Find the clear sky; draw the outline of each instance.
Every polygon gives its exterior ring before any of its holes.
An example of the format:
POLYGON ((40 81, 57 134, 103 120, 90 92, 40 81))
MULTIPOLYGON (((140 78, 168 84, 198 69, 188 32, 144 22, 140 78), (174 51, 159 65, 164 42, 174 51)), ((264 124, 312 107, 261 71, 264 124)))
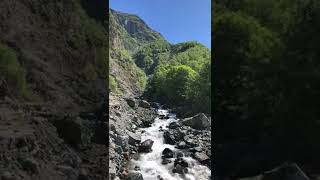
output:
POLYGON ((109 0, 110 8, 118 11, 137 15, 145 21, 150 27, 163 35, 169 42, 174 44, 187 41, 197 41, 205 45, 209 48, 211 48, 211 0, 109 0))

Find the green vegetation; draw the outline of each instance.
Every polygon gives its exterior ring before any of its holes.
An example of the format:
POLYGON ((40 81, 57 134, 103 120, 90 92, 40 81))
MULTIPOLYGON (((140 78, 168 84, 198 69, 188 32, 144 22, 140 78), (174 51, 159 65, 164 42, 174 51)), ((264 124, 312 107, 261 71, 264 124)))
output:
POLYGON ((115 78, 111 75, 109 75, 109 91, 116 93, 118 92, 118 84, 115 78))
MULTIPOLYGON (((210 77, 211 70, 208 69, 211 65, 210 51, 202 45, 196 42, 187 42, 172 46, 169 50, 167 46, 163 52, 163 50, 158 51, 161 55, 164 52, 169 53, 166 58, 158 61, 158 64, 147 88, 147 95, 151 98, 155 100, 172 106, 184 108, 186 111, 194 113, 201 112, 210 113, 211 110, 210 77)), ((158 57, 158 53, 153 51, 152 57, 158 57)))
POLYGON ((320 2, 316 0, 241 0, 237 1, 229 0, 224 0, 216 3, 214 7, 216 15, 213 19, 213 39, 215 43, 214 52, 215 60, 213 64, 215 93, 213 98, 215 106, 217 137, 217 143, 236 142, 246 138, 251 142, 256 142, 262 139, 268 142, 267 146, 276 147, 275 151, 280 153, 273 156, 281 157, 285 160, 296 161, 305 165, 313 165, 320 157, 318 153, 320 146, 317 140, 320 136, 319 125, 320 85, 319 67, 320 51, 318 44, 320 37, 319 33, 320 27, 320 2))
POLYGON ((138 67, 142 68, 147 74, 153 74, 154 71, 159 62, 166 61, 169 59, 169 58, 171 47, 169 43, 163 40, 157 40, 159 41, 152 42, 143 46, 137 53, 135 53, 133 58, 138 67))
POLYGON ((17 58, 17 56, 16 52, 12 49, 1 43, 0 44, 0 85, 1 91, 5 91, 4 92, 0 94, 8 94, 14 97, 18 97, 19 99, 26 100, 30 100, 32 97, 31 91, 28 89, 25 77, 25 71, 20 64, 17 58))

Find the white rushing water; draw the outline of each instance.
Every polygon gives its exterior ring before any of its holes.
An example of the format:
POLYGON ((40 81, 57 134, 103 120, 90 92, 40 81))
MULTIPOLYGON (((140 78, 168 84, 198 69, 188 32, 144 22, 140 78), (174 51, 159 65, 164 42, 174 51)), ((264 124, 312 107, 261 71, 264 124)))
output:
POLYGON ((179 150, 174 147, 174 145, 164 144, 163 132, 159 131, 161 125, 163 129, 168 129, 165 127, 172 122, 177 120, 175 114, 168 114, 168 110, 158 110, 158 114, 169 115, 170 119, 164 119, 156 118, 154 122, 151 127, 146 128, 142 128, 138 131, 145 131, 142 135, 141 140, 143 141, 149 139, 155 141, 152 147, 152 151, 148 153, 141 153, 139 159, 131 161, 131 168, 136 166, 140 167, 140 172, 143 176, 144 180, 157 180, 159 175, 165 180, 209 180, 211 172, 209 168, 200 164, 194 159, 190 157, 183 157, 189 164, 188 173, 183 175, 176 173, 171 173, 174 165, 174 158, 171 158, 172 162, 166 165, 161 164, 162 160, 161 155, 162 157, 162 152, 165 148, 169 148, 174 151, 179 150))

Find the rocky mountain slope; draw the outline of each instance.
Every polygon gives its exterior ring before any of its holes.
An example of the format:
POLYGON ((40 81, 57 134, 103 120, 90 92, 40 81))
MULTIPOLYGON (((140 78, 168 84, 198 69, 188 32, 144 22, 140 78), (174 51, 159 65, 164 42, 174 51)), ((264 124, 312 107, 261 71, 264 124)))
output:
POLYGON ((0 2, 0 132, 0 178, 5 179, 50 179, 54 180, 71 179, 107 179, 108 171, 108 156, 106 144, 107 140, 106 136, 107 126, 103 124, 102 118, 107 119, 104 113, 107 109, 102 102, 107 90, 107 52, 108 45, 106 23, 107 10, 104 1, 80 1, 76 0, 64 1, 57 0, 39 1, 32 0, 28 1, 20 0, 0 2))

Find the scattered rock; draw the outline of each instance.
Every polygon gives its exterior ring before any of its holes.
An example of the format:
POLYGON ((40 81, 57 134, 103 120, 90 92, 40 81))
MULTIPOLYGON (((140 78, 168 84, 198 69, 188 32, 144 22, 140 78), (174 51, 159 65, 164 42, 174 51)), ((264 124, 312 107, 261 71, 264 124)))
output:
POLYGON ((128 175, 128 180, 143 180, 143 177, 141 173, 137 172, 130 172, 128 175))
POLYGON ((168 148, 165 148, 162 153, 162 156, 166 158, 173 158, 174 156, 174 154, 172 150, 168 148))
POLYGON ((146 100, 142 100, 141 102, 140 100, 139 107, 147 108, 147 109, 151 108, 150 102, 149 104, 146 100))
POLYGON ((174 162, 174 166, 179 165, 183 167, 189 167, 189 166, 188 162, 183 159, 182 157, 178 157, 174 162))
POLYGON ((177 148, 179 149, 183 149, 187 148, 187 144, 183 141, 182 141, 178 143, 177 148))
POLYGON ((81 125, 77 122, 76 122, 74 118, 65 117, 64 119, 54 121, 53 124, 57 129, 57 131, 60 137, 65 140, 65 142, 72 145, 76 145, 81 143, 82 141, 82 134, 81 125))
POLYGON ((127 103, 131 108, 135 108, 136 107, 136 103, 134 98, 127 98, 125 99, 127 103))
POLYGON ((209 128, 210 127, 210 123, 209 119, 204 115, 206 114, 200 113, 192 117, 183 119, 181 122, 181 124, 192 127, 192 128, 200 130, 204 130, 209 128))
POLYGON ((139 152, 151 152, 152 150, 152 148, 154 141, 153 141, 150 139, 149 139, 145 141, 140 144, 139 148, 139 152))
POLYGON ((194 154, 194 158, 199 161, 199 162, 204 164, 209 163, 207 162, 211 159, 204 153, 201 152, 197 152, 194 154))
POLYGON ((175 129, 179 127, 180 125, 176 122, 171 122, 168 127, 168 128, 173 129, 175 129))
POLYGON ((136 133, 128 132, 129 139, 128 142, 129 144, 135 146, 135 145, 140 143, 141 141, 141 134, 136 133))
POLYGON ((178 164, 179 165, 176 165, 172 171, 174 173, 176 173, 183 174, 188 172, 188 169, 187 168, 182 166, 178 164))
POLYGON ((164 139, 166 144, 169 144, 174 145, 176 143, 174 135, 173 135, 168 131, 164 131, 164 139))

